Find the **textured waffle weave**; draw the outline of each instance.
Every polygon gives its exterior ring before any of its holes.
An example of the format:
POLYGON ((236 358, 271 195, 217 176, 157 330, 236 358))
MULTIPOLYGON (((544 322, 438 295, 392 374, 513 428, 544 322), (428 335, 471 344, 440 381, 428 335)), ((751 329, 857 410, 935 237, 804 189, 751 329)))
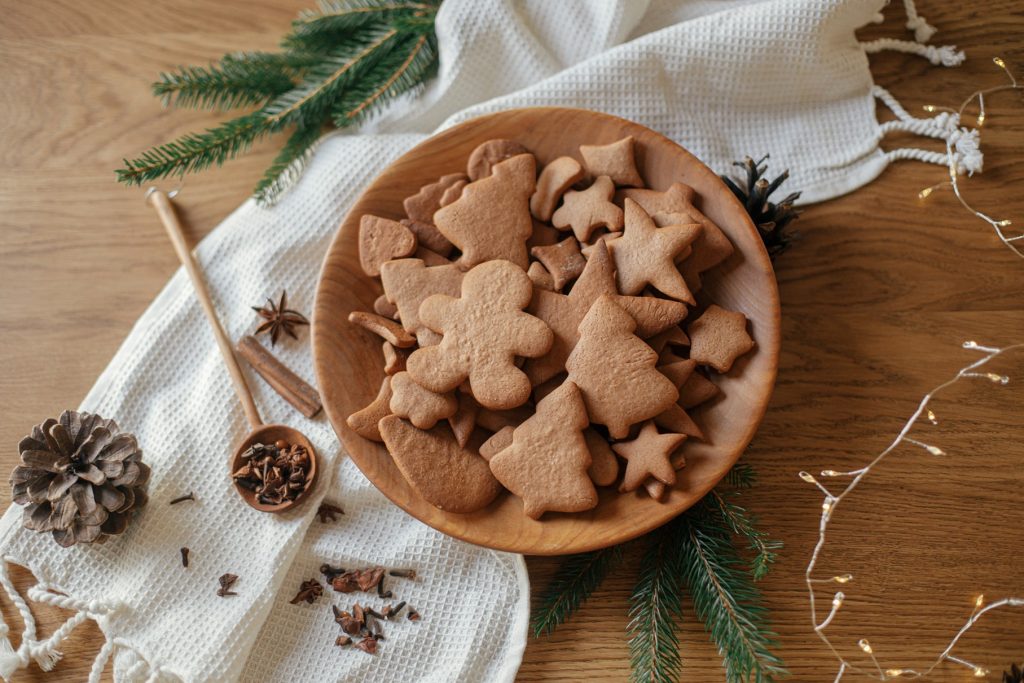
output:
MULTIPOLYGON (((266 420, 290 423, 310 436, 324 460, 324 479, 317 491, 345 507, 346 515, 331 525, 314 521, 315 499, 287 515, 263 515, 241 504, 230 484, 224 459, 247 428, 209 330, 187 281, 179 271, 143 316, 83 404, 138 435, 153 471, 150 505, 126 534, 103 545, 59 549, 49 538, 20 529, 20 510, 11 508, 0 523, 0 552, 5 559, 29 566, 43 583, 82 601, 119 601, 123 607, 97 619, 114 647, 117 680, 256 681, 499 681, 513 678, 524 648, 529 595, 522 558, 473 547, 437 534, 387 502, 347 460, 325 419, 304 420, 256 378, 251 383, 266 420), (377 657, 332 646, 338 632, 326 605, 349 603, 331 591, 315 605, 288 605, 301 580, 313 577, 324 560, 348 567, 377 562, 418 568, 420 580, 393 579, 391 588, 423 614, 422 622, 389 624, 377 657), (216 597, 217 577, 228 571, 239 575, 236 597, 216 597), (198 501, 169 507, 167 500, 191 489, 198 501), (187 545, 193 550, 188 570, 179 566, 178 548, 187 545)), ((437 19, 442 63, 439 76, 424 92, 394 107, 355 135, 334 135, 321 145, 299 185, 270 210, 246 201, 196 250, 228 334, 235 339, 253 329, 251 306, 267 295, 267 282, 287 289, 294 308, 311 311, 317 276, 329 239, 358 194, 390 161, 434 130, 485 112, 516 106, 547 104, 597 109, 635 120, 674 138, 719 171, 747 153, 769 152, 811 201, 832 197, 865 184, 885 167, 866 57, 853 31, 874 18, 885 0, 765 0, 760 2, 608 0, 446 0, 437 19)), ((275 351, 302 376, 313 377, 310 354, 305 344, 283 344, 275 351)))

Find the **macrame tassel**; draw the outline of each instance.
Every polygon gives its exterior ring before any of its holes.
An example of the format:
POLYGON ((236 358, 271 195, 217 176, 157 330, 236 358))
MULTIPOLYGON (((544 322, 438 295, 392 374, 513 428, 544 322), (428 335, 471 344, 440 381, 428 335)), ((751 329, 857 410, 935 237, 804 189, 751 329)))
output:
POLYGON ((0 639, 0 675, 5 681, 9 681, 15 672, 22 666, 21 659, 11 644, 8 636, 9 632, 9 628, 2 621, 2 617, 0 617, 0 631, 3 635, 0 639))
POLYGON ((45 672, 51 671, 61 659, 64 655, 61 651, 48 647, 32 652, 33 658, 41 669, 45 672))
POLYGON ((956 45, 939 46, 925 45, 915 42, 885 38, 870 41, 861 44, 865 52, 870 54, 888 50, 917 55, 926 58, 933 64, 948 67, 958 66, 964 62, 966 56, 962 50, 957 50, 956 45))
POLYGON ((27 666, 29 662, 29 650, 35 642, 36 627, 34 618, 27 604, 18 592, 10 579, 7 558, 3 558, 0 562, 0 583, 22 618, 24 625, 21 646, 15 651, 9 640, 9 628, 0 615, 0 676, 8 682, 16 671, 27 666))

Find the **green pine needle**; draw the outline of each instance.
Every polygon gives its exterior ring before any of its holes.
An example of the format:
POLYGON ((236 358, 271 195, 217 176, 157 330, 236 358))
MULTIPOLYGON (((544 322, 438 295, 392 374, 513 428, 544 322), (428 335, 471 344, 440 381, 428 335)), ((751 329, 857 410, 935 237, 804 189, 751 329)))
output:
POLYGON ((436 72, 438 57, 433 29, 438 3, 433 0, 337 0, 323 5, 321 12, 305 12, 293 25, 292 32, 283 40, 284 52, 275 54, 257 52, 229 54, 213 65, 184 67, 162 74, 152 90, 168 105, 214 109, 257 106, 256 110, 201 133, 193 133, 145 152, 116 172, 120 182, 137 185, 171 176, 180 176, 219 165, 249 150, 253 143, 268 135, 292 129, 289 139, 253 192, 262 203, 272 203, 297 180, 323 128, 330 126, 341 128, 359 123, 399 97, 415 91, 436 72))
POLYGON ((177 71, 160 73, 160 80, 152 84, 153 93, 162 99, 165 106, 226 110, 251 105, 262 105, 295 87, 296 81, 306 69, 319 61, 320 57, 308 53, 278 54, 259 52, 241 52, 226 55, 217 63, 206 66, 179 67, 177 71))
POLYGON ((541 598, 540 603, 533 616, 532 629, 535 637, 551 634, 557 627, 569 619, 575 612, 600 585, 610 570, 616 566, 621 559, 621 546, 615 546, 601 550, 566 556, 541 598))
POLYGON ((697 510, 689 512, 678 519, 684 542, 680 543, 682 572, 693 600, 695 611, 722 655, 728 683, 765 682, 786 674, 782 660, 771 651, 777 645, 767 623, 767 609, 763 606, 761 593, 751 579, 732 541, 728 524, 712 509, 700 504, 697 510))
POLYGON ((769 572, 771 567, 777 559, 777 551, 782 548, 782 542, 769 539, 767 532, 757 529, 757 519, 755 515, 730 500, 729 495, 713 490, 708 497, 708 502, 727 525, 732 534, 746 539, 749 549, 755 553, 750 565, 750 570, 755 581, 763 579, 769 572))
POLYGON ((308 128, 299 128, 291 136, 255 188, 254 193, 260 205, 272 205, 279 197, 284 192, 296 182, 303 171, 319 140, 321 133, 320 126, 308 128))
POLYGON ((680 540, 673 525, 669 525, 654 533, 654 538, 643 558, 638 582, 631 599, 629 631, 630 661, 633 682, 673 683, 679 679, 682 669, 677 629, 682 617, 682 585, 679 579, 681 572, 677 547, 680 540))

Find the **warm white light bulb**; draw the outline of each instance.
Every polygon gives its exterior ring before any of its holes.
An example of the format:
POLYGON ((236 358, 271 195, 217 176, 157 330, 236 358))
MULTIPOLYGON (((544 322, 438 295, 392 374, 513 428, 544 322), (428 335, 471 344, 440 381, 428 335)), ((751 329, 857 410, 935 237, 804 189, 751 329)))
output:
POLYGON ((859 647, 866 653, 870 654, 874 652, 873 651, 872 647, 869 642, 865 639, 861 639, 858 643, 859 647))
POLYGON ((975 607, 977 608, 981 608, 984 603, 984 594, 980 594, 976 597, 975 602, 975 607))
POLYGON ((987 676, 990 671, 979 666, 975 666, 973 672, 973 676, 980 678, 987 676))
POLYGON ((929 421, 933 424, 937 424, 937 418, 934 412, 930 409, 928 409, 927 412, 927 417, 929 421))
POLYGON ((996 222, 997 227, 1007 227, 1012 225, 1013 224, 1012 220, 1007 219, 1003 219, 996 222))
POLYGON ((833 609, 838 609, 843 603, 845 596, 842 592, 837 592, 832 602, 833 609))
POLYGON ((929 453, 933 455, 938 456, 946 455, 945 451, 938 447, 933 445, 929 445, 925 447, 929 453))
POLYGON ((1006 69, 1006 65, 1003 59, 999 57, 995 57, 994 56, 993 61, 999 68, 1006 69))
POLYGON ((924 189, 919 192, 919 199, 926 199, 933 192, 934 188, 933 187, 929 187, 924 189))
POLYGON ((801 471, 798 475, 803 481, 810 483, 818 483, 814 476, 809 473, 805 471, 801 471))
POLYGON ((983 127, 986 117, 986 113, 982 111, 978 115, 976 123, 977 127, 983 127))
POLYGON ((927 104, 923 106, 924 111, 928 112, 932 112, 936 111, 936 105, 927 104))
POLYGON ((845 584, 852 580, 853 576, 850 574, 844 574, 846 575, 841 575, 833 577, 833 581, 840 584, 845 584))
POLYGON ((897 669, 889 669, 884 672, 887 677, 895 678, 900 676, 905 672, 901 669, 897 669))

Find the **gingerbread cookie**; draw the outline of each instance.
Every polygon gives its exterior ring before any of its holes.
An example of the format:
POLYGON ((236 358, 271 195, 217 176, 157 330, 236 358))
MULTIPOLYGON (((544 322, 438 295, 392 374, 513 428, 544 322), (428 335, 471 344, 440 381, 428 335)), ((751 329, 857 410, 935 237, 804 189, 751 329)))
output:
POLYGON ((417 249, 417 239, 410 229, 398 222, 377 216, 366 214, 361 217, 359 233, 359 255, 361 267, 366 274, 373 277, 379 276, 381 264, 389 260, 403 258, 412 254, 417 249))
POLYGON ((383 440, 378 429, 378 422, 384 417, 390 414, 390 401, 392 397, 391 382, 391 376, 385 376, 375 399, 367 406, 348 417, 346 422, 351 429, 364 438, 379 442, 383 440))
POLYGON ((454 416, 458 409, 458 402, 451 392, 441 394, 432 392, 420 386, 412 379, 407 371, 401 371, 391 378, 392 397, 389 404, 392 414, 408 419, 415 427, 426 430, 432 428, 438 421, 454 416))
POLYGON ((542 289, 550 291, 555 291, 555 282, 554 278, 540 262, 535 261, 530 264, 527 274, 533 284, 535 289, 542 289))
POLYGON ((680 397, 677 403, 685 409, 691 409, 715 397, 720 391, 716 384, 713 383, 698 372, 694 372, 680 388, 680 397))
POLYGON ((612 439, 620 439, 627 436, 630 426, 660 414, 678 399, 678 391, 673 384, 656 370, 657 354, 632 332, 637 328, 634 319, 613 301, 612 297, 604 295, 595 302, 579 327, 579 340, 566 362, 569 377, 580 389, 591 421, 607 426, 612 439))
POLYGON ((434 222, 443 235, 463 252, 459 262, 467 269, 489 260, 504 259, 513 262, 525 271, 528 266, 526 243, 532 232, 533 224, 529 209, 529 197, 533 194, 535 183, 535 161, 532 155, 521 154, 494 165, 493 174, 464 186, 460 199, 434 213, 434 222))
POLYGON ((423 261, 425 266, 430 267, 444 265, 453 265, 449 259, 436 252, 421 246, 413 253, 413 258, 423 261))
POLYGON ((553 289, 558 292, 567 284, 578 277, 584 269, 586 262, 579 250, 579 245, 576 239, 570 237, 554 245, 533 247, 530 252, 532 256, 540 261, 553 279, 553 289))
POLYGON ((382 350, 385 362, 384 369, 386 375, 394 375, 401 371, 405 370, 406 361, 410 352, 404 349, 398 349, 388 341, 384 341, 382 345, 382 350))
POLYGON ((536 189, 530 200, 530 210, 534 217, 541 221, 549 221, 561 197, 571 186, 582 178, 584 174, 582 166, 574 158, 563 156, 552 161, 543 168, 536 182, 536 189))
POLYGON ((634 156, 634 140, 631 135, 618 141, 607 145, 596 146, 592 145, 581 145, 580 150, 587 172, 591 177, 608 176, 615 185, 622 186, 642 187, 644 183, 636 167, 634 156))
POLYGON ((472 434, 476 424, 476 418, 479 406, 470 394, 460 391, 458 395, 458 409, 449 419, 449 424, 458 444, 462 447, 466 446, 472 434))
POLYGON ((582 191, 567 191, 563 197, 563 204, 552 216, 552 223, 556 228, 563 229, 570 228, 579 242, 588 242, 593 231, 598 228, 606 228, 610 231, 620 231, 624 224, 623 210, 611 201, 615 191, 614 184, 608 176, 598 176, 590 187, 582 191))
POLYGON ((400 223, 410 229, 416 236, 421 249, 425 248, 441 257, 447 257, 455 246, 443 236, 436 226, 429 222, 412 220, 407 218, 400 221, 400 223))
POLYGON ((623 294, 632 295, 638 294, 649 284, 668 296, 693 305, 695 301, 673 259, 677 253, 696 239, 701 229, 700 224, 692 224, 657 228, 653 221, 639 205, 630 199, 625 199, 625 230, 621 237, 608 241, 607 245, 615 263, 619 291, 623 294))
POLYGON ((608 232, 598 236, 589 244, 581 248, 581 252, 588 261, 591 257, 591 256, 598 248, 598 244, 604 244, 605 248, 607 247, 607 242, 622 236, 622 231, 617 231, 615 232, 608 232))
POLYGON ((695 370, 697 363, 693 360, 687 359, 663 365, 659 365, 657 369, 672 382, 678 388, 682 387, 695 370))
POLYGON ((746 331, 747 319, 742 313, 728 311, 713 304, 696 320, 690 324, 688 330, 691 341, 690 358, 703 365, 709 365, 721 373, 728 372, 736 359, 752 349, 755 343, 746 331))
POLYGON ((505 426, 496 432, 481 445, 479 449, 480 456, 489 462, 497 453, 509 446, 512 442, 512 436, 515 428, 511 426, 505 426))
POLYGON ((358 311, 354 311, 349 314, 348 318, 349 322, 356 324, 381 337, 395 346, 401 348, 407 348, 416 344, 416 339, 394 321, 375 314, 358 311))
POLYGON ((584 432, 584 437, 593 462, 588 470, 588 475, 596 486, 609 486, 617 479, 619 470, 619 465, 611 446, 596 430, 588 427, 584 432))
POLYGON ((381 295, 375 299, 373 306, 375 313, 383 317, 398 321, 398 309, 393 303, 389 301, 385 295, 381 295))
POLYGON ((615 443, 611 448, 628 462, 620 490, 624 492, 633 491, 640 487, 648 477, 653 477, 667 486, 675 485, 676 472, 670 460, 670 456, 686 438, 686 435, 670 433, 659 434, 654 422, 648 421, 643 426, 637 438, 631 441, 615 443))
POLYGON ((515 408, 503 410, 492 410, 481 407, 477 414, 477 421, 480 426, 485 429, 493 432, 497 432, 507 426, 512 427, 518 426, 532 415, 534 411, 532 405, 523 405, 515 408))
POLYGON ((658 426, 670 432, 687 435, 702 441, 705 440, 704 434, 697 424, 692 420, 682 407, 675 403, 673 403, 663 412, 654 417, 654 421, 658 426))
POLYGON ((533 224, 533 231, 526 244, 530 248, 555 244, 562 239, 562 233, 549 225, 534 219, 533 224))
POLYGON ((514 141, 503 139, 495 139, 483 143, 473 150, 468 160, 467 167, 467 173, 471 181, 476 181, 491 175, 493 167, 504 160, 523 154, 530 154, 528 150, 522 145, 514 141))
POLYGON ((582 432, 588 425, 587 415, 579 390, 573 382, 567 381, 538 404, 536 413, 513 431, 511 444, 497 452, 490 460, 489 465, 494 476, 508 489, 523 500, 524 513, 537 520, 545 511, 578 512, 596 507, 598 497, 587 471, 591 464, 591 456, 582 432))
POLYGON ((714 223, 700 214, 700 220, 702 227, 701 235, 692 244, 693 253, 679 265, 683 277, 691 291, 699 291, 702 285, 700 274, 718 265, 734 253, 734 247, 723 231, 714 223))
POLYGON ((395 415, 382 418, 379 424, 380 433, 396 465, 413 489, 428 502, 445 511, 456 513, 470 513, 487 506, 502 489, 491 473, 487 462, 471 449, 460 447, 446 424, 438 425, 429 430, 421 430, 395 415))
MULTIPOLYGON (((692 188, 682 183, 675 182, 665 191, 661 192, 651 189, 629 188, 620 190, 618 196, 620 200, 628 198, 636 202, 651 216, 658 214, 689 214, 691 210, 695 210, 693 204, 695 192, 692 188)), ((692 218, 688 222, 701 222, 692 218)))
POLYGON ((636 335, 645 339, 675 326, 686 317, 688 310, 686 305, 676 301, 650 296, 619 296, 615 298, 617 304, 627 311, 637 323, 636 335))
POLYGON ((647 342, 655 351, 660 352, 667 347, 680 346, 689 346, 690 342, 682 328, 677 325, 672 326, 648 338, 647 342))
POLYGON ((403 259, 385 263, 381 269, 381 278, 385 294, 397 307, 402 326, 408 332, 418 334, 423 327, 419 317, 419 309, 422 302, 429 296, 435 294, 444 294, 450 296, 457 296, 460 290, 464 274, 458 267, 452 264, 428 267, 422 259, 403 259))
POLYGON ((439 208, 444 207, 456 201, 461 195, 463 189, 468 183, 468 179, 460 179, 447 188, 444 192, 439 201, 439 208))
MULTIPOLYGON (((656 501, 663 502, 665 494, 669 488, 664 484, 653 477, 649 477, 644 481, 643 485, 649 496, 656 501)), ((685 458, 682 454, 681 450, 677 450, 670 458, 673 467, 677 472, 685 466, 685 458)))
POLYGON ((416 195, 406 198, 403 203, 407 216, 412 220, 427 224, 433 223, 433 216, 440 207, 442 199, 447 191, 452 187, 467 180, 467 176, 459 173, 442 176, 438 181, 423 186, 416 195))
POLYGON ((444 336, 439 345, 415 351, 408 360, 407 369, 418 384, 438 393, 452 390, 468 378, 473 395, 481 405, 494 409, 505 409, 521 405, 530 397, 531 385, 525 374, 515 366, 516 356, 539 357, 551 348, 553 334, 545 323, 522 310, 531 302, 532 284, 524 271, 508 261, 495 260, 479 265, 467 273, 462 283, 460 299, 438 294, 428 297, 420 306, 420 319, 429 328, 444 336))

